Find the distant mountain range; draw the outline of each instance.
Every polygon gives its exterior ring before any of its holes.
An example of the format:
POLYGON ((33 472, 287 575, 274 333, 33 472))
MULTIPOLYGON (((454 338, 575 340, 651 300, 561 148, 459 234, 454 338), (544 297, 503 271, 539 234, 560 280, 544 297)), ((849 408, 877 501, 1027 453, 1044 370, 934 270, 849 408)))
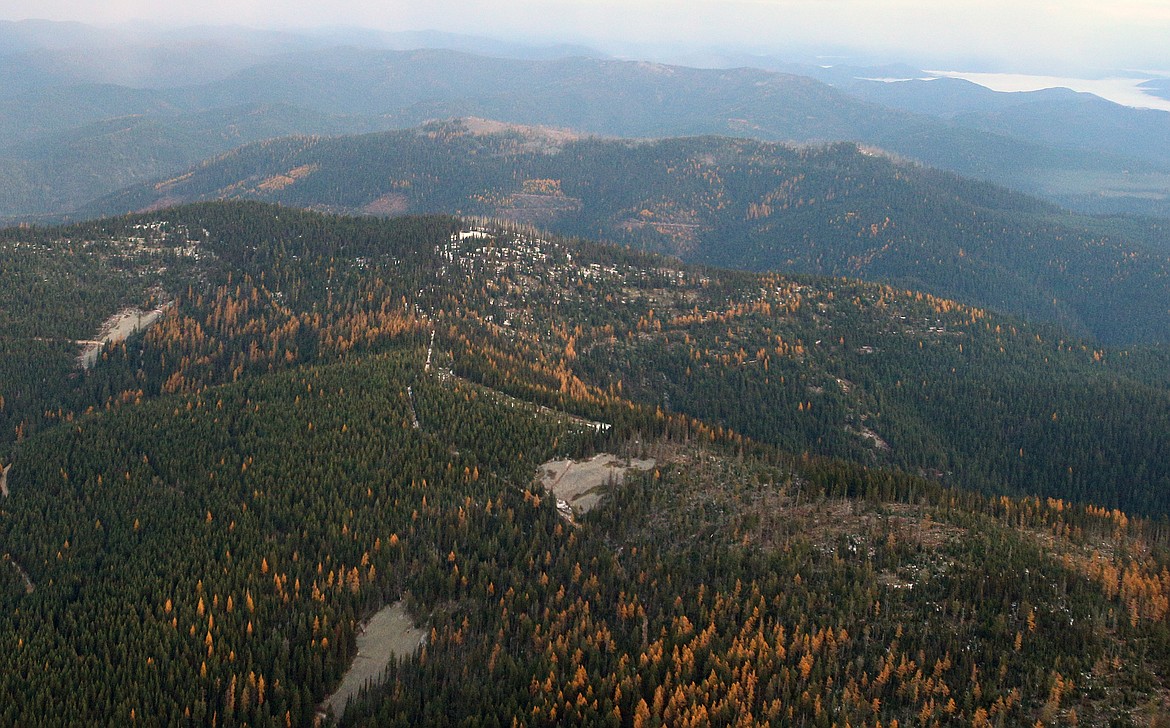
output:
POLYGON ((688 261, 754 270, 782 270, 879 280, 1061 325, 1112 343, 1163 342, 1170 339, 1170 251, 1163 223, 1076 217, 1031 197, 888 158, 848 144, 814 148, 714 137, 639 142, 583 137, 565 131, 511 126, 474 119, 426 125, 418 129, 338 138, 296 137, 255 143, 216 158, 171 179, 132 187, 83 210, 86 215, 113 214, 204 200, 243 198, 328 211, 380 215, 433 212, 505 218, 534 224, 565 234, 596 237, 675 255, 688 261))
POLYGON ((1024 191, 1082 211, 1170 215, 1170 113, 1135 110, 1072 93, 998 94, 961 81, 865 83, 866 69, 840 69, 817 74, 837 86, 795 74, 747 68, 703 69, 607 59, 583 47, 531 48, 445 34, 394 36, 347 31, 309 37, 235 29, 129 35, 129 30, 103 41, 83 26, 55 26, 0 24, 10 52, 0 56, 0 138, 7 140, 1 152, 0 216, 12 219, 67 213, 129 181, 172 172, 265 134, 335 134, 411 127, 429 120, 468 116, 569 128, 586 133, 641 138, 717 134, 787 142, 853 141, 939 168, 1024 191), (239 135, 193 130, 191 117, 226 116, 257 105, 283 109, 260 125, 241 114, 239 135), (131 127, 146 123, 158 133, 108 135, 109 125, 131 127), (64 140, 77 146, 68 166, 51 159, 64 140), (416 44, 443 47, 418 50, 391 50, 416 44))

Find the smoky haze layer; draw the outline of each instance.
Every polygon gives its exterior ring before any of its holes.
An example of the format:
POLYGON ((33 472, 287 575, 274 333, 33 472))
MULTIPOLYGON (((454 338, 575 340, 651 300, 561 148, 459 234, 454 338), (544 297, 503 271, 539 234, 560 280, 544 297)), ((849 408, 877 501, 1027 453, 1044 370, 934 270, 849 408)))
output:
POLYGON ((991 70, 1101 68, 1166 68, 1163 40, 1170 31, 1170 11, 1150 0, 1128 0, 1106 4, 1073 1, 1055 6, 1035 0, 978 2, 973 0, 940 4, 917 0, 798 0, 680 1, 667 4, 650 0, 620 3, 573 0, 469 3, 465 0, 441 0, 431 3, 373 3, 349 0, 323 5, 306 1, 253 0, 241 2, 184 0, 161 7, 139 0, 79 5, 65 0, 31 3, 26 0, 8 0, 0 5, 0 17, 16 20, 32 17, 109 24, 148 20, 156 25, 241 24, 273 28, 306 28, 348 26, 400 31, 432 28, 544 42, 571 42, 627 49, 632 45, 712 46, 771 53, 798 46, 828 55, 914 58, 965 64, 977 63, 991 70))

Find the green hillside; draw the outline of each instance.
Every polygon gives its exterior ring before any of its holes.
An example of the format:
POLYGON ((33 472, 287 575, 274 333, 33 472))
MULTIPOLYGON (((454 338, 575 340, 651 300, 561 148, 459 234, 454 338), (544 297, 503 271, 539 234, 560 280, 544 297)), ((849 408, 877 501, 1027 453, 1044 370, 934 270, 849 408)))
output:
POLYGON ((250 198, 331 211, 376 214, 437 212, 505 218, 535 224, 563 234, 600 238, 679 256, 686 261, 740 268, 856 277, 929 292, 975 305, 1059 324, 1075 334, 1114 344, 1166 342, 1170 327, 1170 266, 1165 224, 1152 220, 1082 218, 1011 192, 877 156, 853 145, 806 148, 710 137, 641 142, 580 138, 568 133, 510 127, 474 120, 425 126, 417 130, 331 139, 293 138, 248 145, 167 181, 133 188, 103 201, 93 212, 118 213, 172 203, 225 198, 250 198))
POLYGON ((249 203, 212 203, 55 229, 9 229, 0 236, 16 282, 0 332, 14 359, 41 380, 0 378, 6 496, 0 502, 0 722, 17 725, 100 724, 309 725, 350 664, 364 619, 399 599, 426 639, 344 712, 345 725, 753 724, 1136 725, 1163 719, 1168 670, 1165 418, 1170 371, 1160 354, 1094 349, 1033 326, 934 297, 872 284, 697 268, 623 249, 449 218, 345 218, 249 203), (536 477, 543 461, 600 451, 654 459, 653 467, 602 488, 601 504, 568 520, 536 477), (107 348, 89 370, 72 363, 84 333, 111 309, 168 302, 150 330, 107 348), (37 291, 57 280, 60 302, 37 291), (23 345, 58 337, 47 350, 23 345))
MULTIPOLYGON (((248 142, 291 134, 332 134, 364 132, 387 128, 376 120, 309 111, 282 104, 247 104, 196 112, 165 105, 130 115, 114 113, 106 118, 100 110, 94 112, 97 120, 76 119, 77 126, 30 130, 27 139, 16 133, 0 144, 0 216, 51 217, 58 219, 73 212, 79 205, 116 189, 165 176, 248 142)), ((24 109, 21 114, 36 118, 60 119, 64 114, 56 102, 34 112, 24 109)), ((71 106, 77 98, 59 99, 59 106, 71 106)))
MULTIPOLYGON (((100 286, 79 279, 73 297, 89 296, 111 313, 127 301, 170 302, 143 346, 106 346, 101 365, 72 378, 65 387, 9 386, 6 432, 46 421, 46 413, 209 387, 303 363, 379 349, 382 338, 433 330, 455 373, 543 404, 607 421, 614 400, 685 415, 791 452, 844 458, 924 474, 983 492, 1058 496, 1150 514, 1170 512, 1170 459, 1166 453, 1170 365, 1162 354, 1111 350, 1069 338, 1055 330, 921 293, 843 279, 804 278, 688 267, 668 259, 605 246, 523 233, 467 228, 453 218, 343 218, 247 203, 213 203, 59 229, 8 230, 5 245, 24 254, 27 285, 38 289, 37 264, 80 271, 103 265, 92 250, 134 251, 106 257, 104 266, 126 269, 122 284, 114 274, 100 286)), ((14 321, 5 333, 11 347, 86 339, 106 315, 46 295, 13 296, 14 321)), ((63 353, 57 367, 73 364, 63 353)))

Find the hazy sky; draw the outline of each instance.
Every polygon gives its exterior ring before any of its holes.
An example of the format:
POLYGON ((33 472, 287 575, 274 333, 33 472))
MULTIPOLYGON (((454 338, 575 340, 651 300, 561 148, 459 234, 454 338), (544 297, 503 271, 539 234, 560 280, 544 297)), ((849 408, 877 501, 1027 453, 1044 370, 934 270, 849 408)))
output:
POLYGON ((1089 68, 1170 68, 1170 0, 429 0, 167 0, 0 0, 0 19, 42 18, 104 23, 143 19, 177 23, 233 23, 254 26, 300 27, 324 24, 365 26, 389 30, 435 29, 529 40, 537 38, 594 43, 699 44, 739 46, 761 53, 782 53, 793 47, 851 47, 889 57, 995 70, 1067 71, 1089 68))

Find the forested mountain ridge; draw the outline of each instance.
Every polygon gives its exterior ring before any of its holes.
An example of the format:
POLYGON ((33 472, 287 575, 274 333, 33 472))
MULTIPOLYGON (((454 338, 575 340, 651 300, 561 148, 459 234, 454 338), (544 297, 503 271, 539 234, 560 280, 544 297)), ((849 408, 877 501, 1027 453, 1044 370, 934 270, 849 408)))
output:
POLYGON ((751 68, 708 69, 591 57, 587 49, 526 49, 472 39, 415 37, 394 41, 359 35, 309 38, 239 29, 219 35, 205 28, 135 39, 78 27, 9 28, 10 52, 0 52, 0 219, 24 220, 73 214, 90 199, 117 189, 127 181, 173 173, 198 160, 231 149, 234 125, 241 141, 262 138, 262 132, 325 134, 411 127, 432 119, 474 115, 518 123, 569 127, 584 133, 637 137, 722 134, 775 142, 855 142, 977 179, 991 181, 1084 211, 1165 215, 1170 173, 1157 141, 1170 135, 1170 114, 1040 95, 1013 95, 1012 103, 975 103, 977 113, 954 115, 931 93, 948 85, 884 84, 875 89, 855 78, 867 69, 806 69, 804 75, 751 68), (228 117, 226 135, 202 125, 210 117, 228 117), (72 149, 68 167, 55 163, 54 152, 67 144, 72 149), (238 111, 244 108, 281 110, 259 120, 238 111), (836 88, 807 76, 831 74, 836 88), (413 43, 412 50, 388 50, 387 44, 413 43))
POLYGON ((740 268, 851 276, 881 281, 1061 325, 1075 333, 1115 344, 1165 342, 1170 330, 1170 245, 1161 222, 1077 217, 1025 196, 890 159, 853 145, 799 147, 712 137, 635 142, 581 137, 566 131, 533 129, 470 120, 427 125, 416 130, 340 138, 293 138, 256 143, 209 161, 173 179, 132 188, 100 202, 91 212, 117 213, 194 200, 248 198, 339 212, 378 214, 438 212, 499 217, 537 224, 560 233, 604 239, 677 255, 685 260, 740 268))
MULTIPOLYGON (((843 279, 805 278, 688 267, 665 257, 493 227, 468 230, 453 218, 345 218, 248 203, 211 203, 57 229, 9 229, 0 238, 18 263, 14 279, 43 290, 43 278, 60 282, 62 295, 105 299, 110 311, 129 299, 171 300, 171 308, 146 337, 147 348, 106 347, 103 366, 76 378, 82 394, 100 405, 198 388, 375 345, 379 338, 434 328, 457 373, 553 407, 568 398, 581 413, 601 420, 611 398, 676 412, 794 451, 923 471, 975 489, 1069 497, 1145 513, 1165 513, 1164 402, 1169 366, 1162 355, 1109 350, 1072 339, 1056 330, 921 293, 843 279), (129 269, 102 289, 76 274, 99 265, 129 269), (511 376, 505 362, 521 362, 537 374, 511 376), (124 358, 127 371, 112 381, 110 360, 124 358)), ((19 356, 67 356, 21 346, 30 341, 63 346, 105 318, 80 306, 55 313, 53 299, 35 293, 12 296, 13 317, 4 336, 19 356)), ((7 408, 7 432, 38 427, 50 409, 73 410, 64 400, 50 404, 34 398, 7 408)), ((57 387, 10 387, 9 403, 25 401, 11 392, 54 393, 57 387)))
POLYGON ((1109 171, 1090 169, 1091 164, 1035 174, 1028 185, 1024 171, 1015 183, 1006 178, 997 181, 1083 212, 1115 213, 1127 210, 1166 217, 1170 213, 1166 203, 1166 165, 1170 148, 1170 114, 1163 110, 1128 108, 1087 93, 1077 93, 1063 87, 1025 93, 995 92, 971 82, 951 78, 911 79, 889 83, 855 78, 834 84, 853 95, 884 106, 935 116, 962 127, 1071 151, 1087 152, 1129 161, 1109 171), (1136 199, 1146 197, 1144 205, 1136 199))
POLYGON ((332 134, 368 132, 387 128, 376 120, 305 110, 285 104, 245 104, 207 110, 189 110, 166 103, 144 102, 143 107, 111 108, 111 115, 93 114, 94 120, 76 119, 77 126, 60 121, 71 117, 74 107, 90 108, 102 102, 75 92, 43 100, 31 114, 14 101, 12 113, 50 120, 30 140, 14 135, 0 143, 0 171, 4 178, 0 191, 0 218, 18 210, 31 218, 72 214, 80 204, 115 189, 164 176, 245 143, 290 134, 332 134))
POLYGON ((627 60, 569 57, 534 61, 466 54, 431 48, 394 52, 357 48, 338 48, 289 56, 243 70, 234 77, 195 92, 205 103, 224 104, 259 101, 290 103, 311 110, 387 116, 400 128, 457 116, 478 116, 522 124, 566 127, 587 133, 633 138, 657 138, 708 134, 729 135, 773 142, 817 143, 845 141, 874 146, 939 169, 1074 203, 1093 205, 1093 197, 1108 196, 1152 214, 1165 210, 1162 204, 1143 208, 1141 197, 1168 193, 1166 161, 1134 144, 1107 149, 1084 141, 1105 128, 1120 136, 1134 126, 1153 137, 1170 133, 1170 114, 1130 109, 1103 101, 1108 114, 1072 105, 1059 107, 1062 132, 1047 131, 1052 112, 1029 114, 1027 106, 1016 111, 1016 123, 965 123, 874 103, 806 76, 751 68, 700 68, 627 60), (1149 190, 1127 188, 1126 177, 1147 171, 1153 181, 1149 190))
MULTIPOLYGON (((252 203, 210 203, 62 228, 3 230, 0 242, 18 263, 8 310, 39 317, 0 322, 15 359, 70 360, 77 348, 27 352, 20 346, 45 337, 80 338, 105 307, 165 296, 171 306, 146 334, 107 348, 94 367, 36 387, 38 400, 8 399, 0 463, 10 465, 0 506, 1 721, 20 725, 162 723, 307 726, 353 656, 355 633, 367 615, 404 595, 428 639, 344 716, 361 725, 730 723, 993 724, 1146 722, 1165 713, 1154 697, 1169 675, 1165 527, 1086 500, 1164 513, 1167 362, 1063 341, 1050 330, 925 295, 871 284, 696 268, 629 250, 452 218, 343 218, 252 203), (585 455, 601 447, 657 458, 658 467, 609 490, 597 509, 568 524, 532 473, 552 455, 585 455), (90 306, 61 306, 36 294, 47 278, 90 306), (1052 497, 985 497, 947 483, 1000 492, 1006 488, 1052 497)), ((27 379, 4 379, 2 396, 27 379)))

